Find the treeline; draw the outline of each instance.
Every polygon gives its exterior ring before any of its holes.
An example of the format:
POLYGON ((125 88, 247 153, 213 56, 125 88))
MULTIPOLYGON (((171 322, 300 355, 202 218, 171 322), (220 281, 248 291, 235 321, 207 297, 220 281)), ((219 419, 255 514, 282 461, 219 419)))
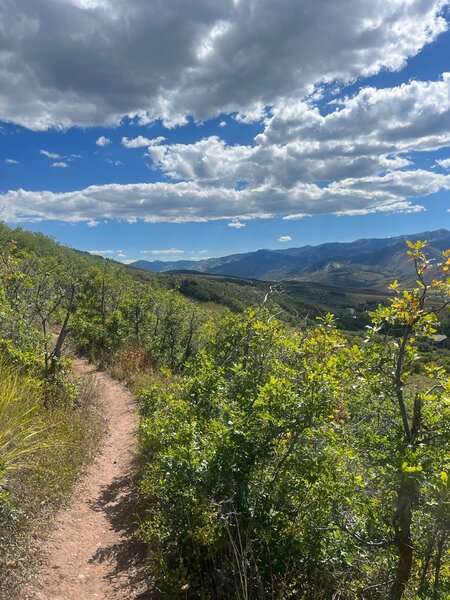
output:
POLYGON ((163 365, 175 371, 181 370, 184 364, 198 349, 203 327, 210 314, 174 290, 162 285, 155 279, 141 280, 128 274, 122 265, 65 248, 41 234, 33 234, 20 230, 12 231, 3 224, 0 229, 0 264, 2 279, 1 292, 2 309, 0 320, 0 350, 8 359, 23 365, 40 365, 46 377, 56 376, 63 361, 62 350, 69 339, 88 357, 104 364, 115 361, 121 351, 127 352, 134 348, 143 354, 142 360, 149 365, 163 365))

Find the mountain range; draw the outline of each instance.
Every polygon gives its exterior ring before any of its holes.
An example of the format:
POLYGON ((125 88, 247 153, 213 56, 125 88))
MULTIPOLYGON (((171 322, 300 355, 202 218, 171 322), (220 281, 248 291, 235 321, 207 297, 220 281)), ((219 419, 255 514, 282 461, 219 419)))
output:
POLYGON ((450 247, 450 230, 440 229, 435 231, 385 238, 360 239, 349 243, 326 243, 315 246, 310 245, 297 248, 279 249, 275 250, 263 249, 257 251, 195 261, 184 260, 172 261, 151 261, 141 260, 134 262, 129 266, 157 273, 186 271, 211 275, 221 275, 271 281, 306 281, 338 287, 365 289, 384 289, 395 277, 406 282, 414 276, 412 265, 408 262, 406 252, 406 241, 428 240, 428 254, 434 258, 438 258, 444 250, 450 247))

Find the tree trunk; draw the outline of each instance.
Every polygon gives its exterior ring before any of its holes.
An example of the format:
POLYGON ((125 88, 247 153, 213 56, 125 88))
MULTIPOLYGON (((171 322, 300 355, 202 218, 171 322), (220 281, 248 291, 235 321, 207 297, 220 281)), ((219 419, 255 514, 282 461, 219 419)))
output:
POLYGON ((390 593, 390 600, 400 600, 405 590, 407 584, 410 578, 413 560, 413 549, 411 533, 412 511, 413 506, 416 502, 418 490, 416 481, 412 479, 407 479, 401 483, 398 493, 397 506, 393 519, 393 523, 395 530, 394 544, 397 548, 398 554, 398 560, 395 573, 395 578, 390 593))
POLYGON ((444 551, 444 545, 446 537, 446 530, 441 535, 438 544, 436 560, 435 567, 435 571, 433 587, 433 597, 432 595, 433 600, 438 600, 439 596, 439 581, 441 568, 443 549, 444 551))
POLYGON ((47 371, 50 376, 54 375, 55 373, 58 362, 61 357, 63 347, 67 336, 69 332, 69 325, 70 319, 74 311, 74 305, 75 291, 76 290, 72 289, 71 294, 69 305, 67 308, 65 317, 60 331, 54 348, 50 356, 50 365, 47 365, 47 371))
POLYGON ((420 582, 418 590, 418 594, 419 598, 424 598, 426 593, 427 581, 427 576, 432 556, 434 546, 435 542, 435 536, 436 535, 432 534, 428 543, 424 559, 420 577, 420 582))

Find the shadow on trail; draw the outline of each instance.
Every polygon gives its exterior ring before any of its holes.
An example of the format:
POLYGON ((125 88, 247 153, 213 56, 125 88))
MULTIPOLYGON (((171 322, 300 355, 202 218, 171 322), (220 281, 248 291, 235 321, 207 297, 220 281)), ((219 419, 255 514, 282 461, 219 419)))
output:
POLYGON ((101 563, 107 561, 112 565, 111 578, 111 584, 121 586, 130 593, 130 600, 156 600, 161 597, 153 590, 153 582, 149 574, 146 562, 145 546, 136 539, 137 521, 137 492, 133 478, 129 473, 114 479, 108 486, 103 488, 99 497, 90 502, 92 509, 105 515, 111 528, 120 535, 120 542, 98 549, 89 561, 91 563, 101 563), (133 595, 133 591, 141 590, 146 589, 147 591, 133 595))

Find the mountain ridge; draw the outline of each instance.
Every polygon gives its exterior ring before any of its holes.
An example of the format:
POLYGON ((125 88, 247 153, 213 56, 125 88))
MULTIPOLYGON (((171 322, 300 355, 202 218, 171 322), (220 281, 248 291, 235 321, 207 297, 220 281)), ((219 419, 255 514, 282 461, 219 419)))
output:
POLYGON ((128 266, 159 273, 184 270, 211 275, 224 275, 245 278, 274 281, 286 280, 301 281, 310 281, 326 285, 375 289, 381 289, 394 277, 406 280, 413 275, 406 256, 406 241, 428 240, 428 252, 432 258, 437 258, 442 250, 450 247, 450 231, 443 228, 438 230, 384 238, 363 238, 350 242, 328 242, 314 246, 309 245, 284 249, 260 249, 256 251, 196 261, 183 260, 173 261, 136 261, 128 266))

